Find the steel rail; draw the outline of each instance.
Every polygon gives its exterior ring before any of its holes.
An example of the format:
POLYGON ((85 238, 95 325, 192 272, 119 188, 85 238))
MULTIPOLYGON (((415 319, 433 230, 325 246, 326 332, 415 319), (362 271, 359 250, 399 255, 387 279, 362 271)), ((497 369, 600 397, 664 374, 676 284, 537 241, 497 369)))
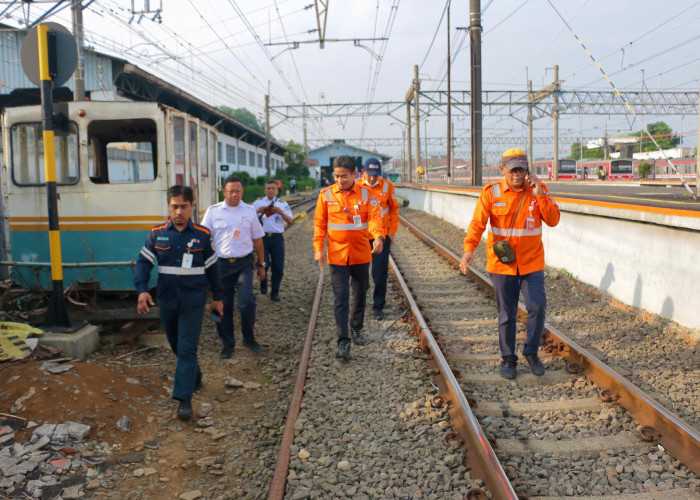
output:
POLYGON ((291 455, 291 447, 294 441, 295 433, 295 423, 300 411, 306 378, 318 315, 324 282, 324 273, 320 272, 305 341, 302 352, 298 371, 291 399, 287 418, 281 441, 280 448, 268 495, 268 500, 280 500, 284 498, 291 455))
MULTIPOLYGON (((558 354, 569 363, 581 366, 584 374, 604 391, 608 392, 613 400, 629 411, 636 421, 645 428, 653 428, 651 433, 656 435, 653 440, 661 445, 697 475, 700 475, 700 433, 677 415, 670 411, 623 376, 599 360, 590 352, 567 336, 545 322, 543 344, 552 344, 558 354)), ((400 220, 410 231, 433 247, 458 267, 460 259, 455 253, 413 225, 401 215, 400 220)), ((468 275, 493 295, 493 289, 490 279, 480 272, 471 268, 468 275)), ((520 302, 518 306, 519 315, 527 315, 524 305, 520 302)))
POLYGON ((441 350, 425 321, 394 259, 391 255, 389 261, 395 276, 404 294, 419 328, 420 346, 432 354, 432 363, 439 372, 441 379, 438 384, 442 396, 453 404, 450 409, 451 423, 454 429, 458 431, 466 443, 466 460, 468 464, 478 477, 482 478, 497 500, 505 499, 516 500, 518 497, 506 475, 477 419, 471 410, 468 401, 441 350))
MULTIPOLYGON (((296 380, 294 385, 286 422, 282 436, 277 460, 268 495, 268 500, 280 500, 284 498, 291 455, 291 447, 294 441, 295 433, 295 423, 300 411, 313 341, 324 283, 324 272, 320 271, 304 345, 302 351, 296 380)), ((315 204, 303 211, 308 212, 314 208, 315 204)))

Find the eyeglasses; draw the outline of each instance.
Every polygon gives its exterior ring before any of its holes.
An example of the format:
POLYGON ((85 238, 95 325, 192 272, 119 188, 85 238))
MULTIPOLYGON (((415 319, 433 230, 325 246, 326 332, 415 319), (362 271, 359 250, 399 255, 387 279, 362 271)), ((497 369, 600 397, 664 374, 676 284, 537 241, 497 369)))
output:
POLYGON ((523 174, 527 172, 527 169, 519 167, 509 170, 509 173, 514 174, 523 174))

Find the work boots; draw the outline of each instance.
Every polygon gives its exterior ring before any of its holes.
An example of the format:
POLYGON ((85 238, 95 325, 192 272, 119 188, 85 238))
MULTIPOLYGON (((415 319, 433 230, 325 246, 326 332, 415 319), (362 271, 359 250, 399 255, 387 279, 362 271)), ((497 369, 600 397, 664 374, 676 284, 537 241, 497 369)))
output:
POLYGON ((360 329, 356 329, 351 327, 351 337, 353 342, 357 345, 362 346, 366 344, 366 342, 364 338, 360 329))
POLYGON ((350 342, 343 342, 338 344, 338 350, 335 356, 337 358, 344 361, 350 361, 350 342))

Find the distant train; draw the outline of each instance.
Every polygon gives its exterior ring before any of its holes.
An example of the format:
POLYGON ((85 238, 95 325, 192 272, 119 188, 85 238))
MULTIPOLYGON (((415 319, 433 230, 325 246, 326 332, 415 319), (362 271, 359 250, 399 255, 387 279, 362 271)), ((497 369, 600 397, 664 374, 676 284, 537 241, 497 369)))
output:
MULTIPOLYGON (((109 102, 93 101, 67 103, 67 130, 56 132, 55 145, 62 255, 65 285, 83 282, 96 283, 103 290, 133 290, 133 264, 150 228, 167 218, 166 190, 173 184, 189 185, 194 190, 195 200, 193 218, 197 220, 208 206, 218 201, 219 182, 217 176, 231 173, 218 168, 221 148, 233 145, 236 140, 224 135, 212 126, 188 114, 154 102, 109 102)), ((4 108, 1 122, 4 157, 0 178, 0 237, 6 245, 0 245, 0 260, 12 263, 12 279, 23 287, 51 288, 47 199, 46 193, 40 106, 4 108)), ((251 148, 237 148, 241 161, 231 162, 238 166, 259 167, 262 163, 251 148)))
MULTIPOLYGON (((558 177, 559 181, 583 181, 587 180, 626 181, 640 180, 639 173, 639 165, 643 163, 651 163, 653 167, 645 180, 679 180, 677 175, 665 160, 596 159, 583 159, 578 161, 571 159, 559 159, 558 177)), ((698 161, 695 157, 670 159, 685 181, 695 181, 698 161)), ((553 176, 552 160, 534 161, 529 170, 544 180, 551 180, 553 176)), ((422 180, 432 183, 447 183, 445 166, 429 167, 422 180)), ((471 183, 471 165, 463 165, 454 167, 453 182, 471 183)), ((484 184, 503 178, 499 166, 483 166, 482 173, 482 180, 484 184)))

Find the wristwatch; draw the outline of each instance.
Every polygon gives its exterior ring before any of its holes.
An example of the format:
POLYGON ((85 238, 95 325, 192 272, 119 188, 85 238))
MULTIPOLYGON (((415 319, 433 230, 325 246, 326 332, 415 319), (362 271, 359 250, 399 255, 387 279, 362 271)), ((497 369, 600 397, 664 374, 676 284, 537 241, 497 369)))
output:
POLYGON ((385 237, 383 236, 381 236, 377 239, 379 239, 383 242, 385 241, 385 237))
POLYGON ((267 263, 261 263, 257 262, 256 264, 258 268, 265 268, 267 267, 267 263))

